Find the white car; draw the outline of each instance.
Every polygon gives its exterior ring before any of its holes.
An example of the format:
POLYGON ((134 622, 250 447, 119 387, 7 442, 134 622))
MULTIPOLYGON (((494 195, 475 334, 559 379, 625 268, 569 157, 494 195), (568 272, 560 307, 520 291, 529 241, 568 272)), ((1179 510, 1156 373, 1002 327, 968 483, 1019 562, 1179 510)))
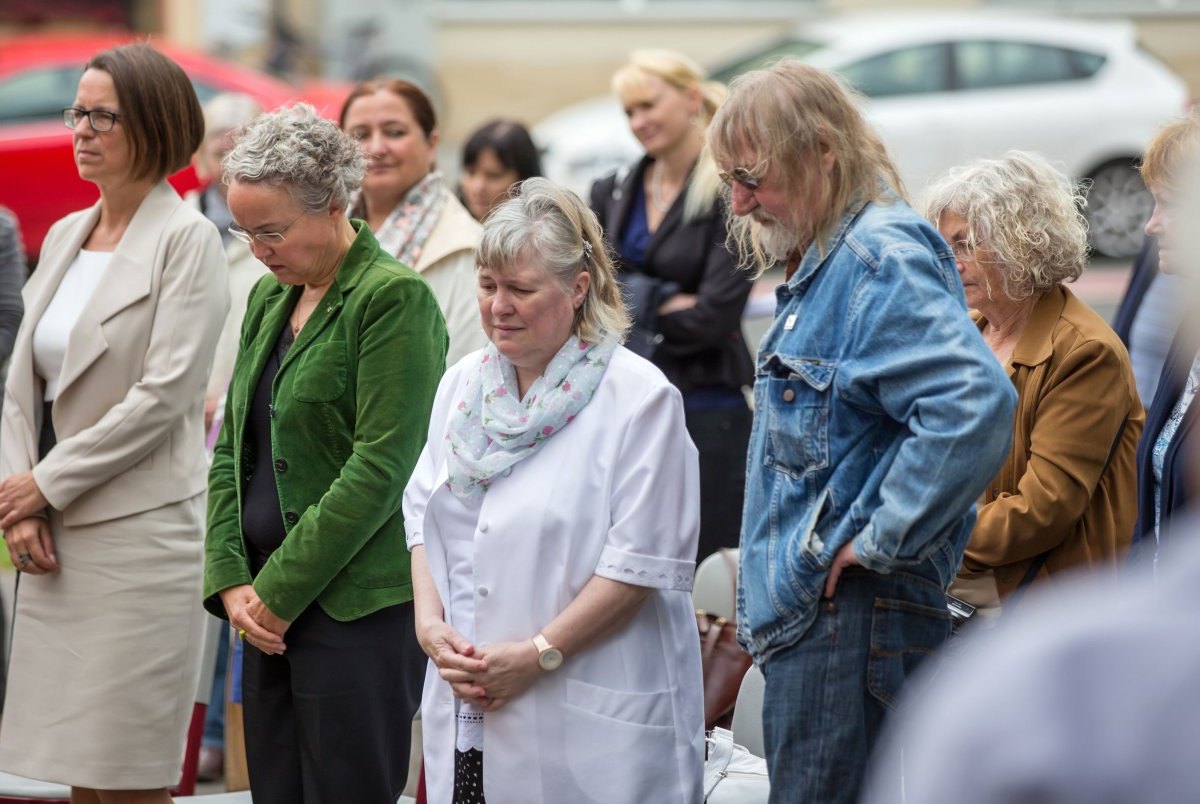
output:
MULTIPOLYGON (((944 170, 980 157, 997 156, 1012 148, 1038 151, 1062 165, 1073 176, 1091 181, 1087 212, 1094 249, 1111 257, 1126 257, 1137 251, 1152 204, 1136 170, 1137 160, 1157 127, 1187 112, 1190 101, 1185 82, 1138 45, 1133 25, 1127 22, 1092 22, 978 12, 948 15, 914 12, 899 16, 879 13, 847 16, 802 25, 795 34, 713 71, 712 77, 723 82, 787 54, 838 73, 865 95, 865 112, 882 135, 915 202, 920 203, 922 189, 944 170)), ((604 97, 572 106, 549 117, 533 129, 535 138, 543 148, 546 174, 585 195, 592 180, 638 157, 641 152, 615 99, 604 97)))

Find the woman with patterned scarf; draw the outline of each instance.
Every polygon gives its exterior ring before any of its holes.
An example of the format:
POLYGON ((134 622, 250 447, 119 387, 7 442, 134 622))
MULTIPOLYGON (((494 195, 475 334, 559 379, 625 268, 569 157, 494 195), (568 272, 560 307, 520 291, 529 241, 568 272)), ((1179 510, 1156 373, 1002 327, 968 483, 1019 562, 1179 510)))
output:
POLYGON ((474 250, 479 241, 480 226, 454 195, 436 165, 436 151, 439 135, 435 111, 428 96, 416 85, 400 79, 376 79, 358 84, 350 93, 341 110, 339 125, 361 145, 369 163, 360 193, 351 201, 350 217, 365 220, 383 249, 429 281, 443 313, 450 339, 448 365, 487 343, 475 312, 474 250))
POLYGON ((404 494, 405 532, 411 550, 417 638, 430 658, 422 701, 426 780, 430 803, 608 801, 700 802, 704 717, 699 646, 690 596, 699 523, 698 457, 686 430, 681 395, 656 367, 620 345, 629 323, 597 220, 578 197, 544 179, 531 179, 487 217, 477 257, 479 314, 490 345, 465 357, 444 375, 434 404, 428 440, 404 494))

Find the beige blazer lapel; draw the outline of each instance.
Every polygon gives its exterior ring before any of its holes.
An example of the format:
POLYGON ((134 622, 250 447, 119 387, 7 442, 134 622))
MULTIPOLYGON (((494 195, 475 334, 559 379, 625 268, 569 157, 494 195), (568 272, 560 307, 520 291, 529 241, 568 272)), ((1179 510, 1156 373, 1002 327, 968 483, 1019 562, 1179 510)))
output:
POLYGON ((168 183, 162 182, 153 188, 142 202, 118 244, 96 290, 72 330, 67 345, 59 387, 59 395, 84 373, 108 348, 101 325, 117 313, 151 294, 158 242, 170 216, 183 202, 168 183))
POLYGON ((35 374, 32 349, 33 333, 79 250, 99 220, 100 208, 98 203, 92 207, 75 214, 70 221, 65 221, 62 233, 54 237, 50 248, 44 248, 37 270, 33 272, 23 291, 25 308, 23 323, 15 343, 7 379, 10 402, 16 405, 29 425, 30 437, 35 446, 42 413, 41 408, 42 386, 35 374))

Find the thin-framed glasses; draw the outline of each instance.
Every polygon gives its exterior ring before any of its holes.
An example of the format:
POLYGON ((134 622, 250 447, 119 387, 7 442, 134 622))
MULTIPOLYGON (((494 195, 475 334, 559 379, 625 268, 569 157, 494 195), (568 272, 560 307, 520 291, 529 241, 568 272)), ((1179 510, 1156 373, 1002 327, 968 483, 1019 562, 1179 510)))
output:
POLYGON ((252 233, 241 227, 236 223, 230 223, 228 228, 229 234, 248 245, 252 245, 254 240, 271 247, 275 247, 285 242, 285 232, 306 213, 302 212, 283 227, 277 231, 271 232, 252 233))
POLYGON ((719 172, 719 177, 726 185, 731 187, 735 182, 750 191, 753 192, 759 189, 761 182, 761 178, 755 176, 747 169, 741 167, 737 167, 727 172, 719 172))
POLYGON ((74 130, 83 118, 87 118, 91 127, 95 132, 102 133, 111 131, 115 124, 122 117, 119 113, 98 109, 91 110, 74 107, 63 108, 63 123, 68 128, 74 130))

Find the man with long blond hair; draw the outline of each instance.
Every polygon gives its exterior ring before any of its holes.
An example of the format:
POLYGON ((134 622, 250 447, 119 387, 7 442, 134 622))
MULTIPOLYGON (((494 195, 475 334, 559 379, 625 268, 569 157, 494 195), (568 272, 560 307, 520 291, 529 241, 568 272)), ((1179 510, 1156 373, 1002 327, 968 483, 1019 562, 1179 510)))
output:
POLYGON ((974 521, 974 502, 1009 451, 1015 396, 1011 383, 969 319, 951 251, 936 231, 907 205, 896 173, 879 138, 865 123, 852 95, 832 75, 790 59, 738 78, 710 127, 709 145, 730 193, 730 235, 746 268, 759 272, 778 261, 786 264, 786 283, 777 288, 777 316, 760 344, 755 392, 756 420, 749 451, 739 582, 739 638, 766 675, 763 720, 772 802, 854 802, 880 724, 908 674, 949 635, 950 624, 943 593, 958 567, 974 521))

